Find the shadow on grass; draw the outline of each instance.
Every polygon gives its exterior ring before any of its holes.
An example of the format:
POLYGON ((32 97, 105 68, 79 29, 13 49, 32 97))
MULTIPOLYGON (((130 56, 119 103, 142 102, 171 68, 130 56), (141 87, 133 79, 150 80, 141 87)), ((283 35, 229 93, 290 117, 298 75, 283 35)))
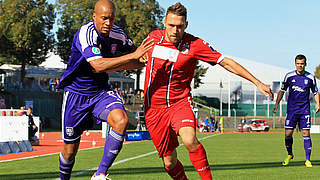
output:
MULTIPOLYGON (((270 168, 277 168, 282 167, 281 162, 267 162, 263 163, 250 163, 228 164, 221 164, 211 165, 211 169, 214 169, 214 171, 229 170, 249 169, 270 168)), ((125 168, 118 168, 116 167, 109 170, 109 173, 113 175, 136 174, 161 173, 165 173, 163 167, 147 167, 125 168)), ((0 180, 9 180, 34 179, 32 180, 41 179, 51 179, 58 178, 59 172, 55 172, 39 173, 17 174, 10 174, 0 175, 0 180)), ((82 171, 73 171, 72 174, 78 177, 90 177, 96 171, 88 170, 84 170, 82 171)), ((304 166, 304 161, 291 161, 289 167, 304 166)), ((184 166, 186 172, 191 171, 195 171, 194 166, 184 166)), ((312 162, 314 166, 320 166, 320 160, 314 160, 312 162)))
MULTIPOLYGON (((275 168, 284 167, 280 164, 283 162, 265 162, 263 163, 248 163, 230 164, 221 164, 211 165, 216 171, 223 170, 229 170, 246 169, 250 169, 269 168, 275 168)), ((289 165, 287 166, 289 167, 304 166, 305 161, 291 161, 289 165)), ((320 165, 320 160, 316 160, 312 161, 313 166, 314 165, 320 165)))

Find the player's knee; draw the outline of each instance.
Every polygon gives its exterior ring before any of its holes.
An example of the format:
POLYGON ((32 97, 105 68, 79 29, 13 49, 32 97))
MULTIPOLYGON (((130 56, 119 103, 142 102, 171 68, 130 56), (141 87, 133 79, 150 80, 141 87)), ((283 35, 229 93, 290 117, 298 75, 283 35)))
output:
POLYGON ((111 116, 109 120, 111 121, 110 124, 113 125, 113 129, 115 127, 120 128, 122 129, 127 127, 129 123, 128 117, 127 117, 125 113, 120 112, 118 113, 113 113, 112 115, 110 114, 111 116))
POLYGON ((165 159, 167 160, 163 159, 165 160, 162 162, 164 162, 164 166, 168 169, 172 169, 176 166, 177 162, 177 159, 165 159))
POLYGON ((121 128, 126 129, 129 123, 129 121, 127 117, 121 117, 123 118, 119 118, 116 122, 117 122, 116 125, 121 128))
POLYGON ((73 160, 74 159, 76 155, 76 151, 72 149, 65 149, 62 154, 63 154, 63 157, 67 160, 73 160))
POLYGON ((195 137, 191 137, 189 138, 185 138, 183 139, 183 143, 188 150, 192 150, 197 148, 198 147, 200 143, 198 141, 195 137))

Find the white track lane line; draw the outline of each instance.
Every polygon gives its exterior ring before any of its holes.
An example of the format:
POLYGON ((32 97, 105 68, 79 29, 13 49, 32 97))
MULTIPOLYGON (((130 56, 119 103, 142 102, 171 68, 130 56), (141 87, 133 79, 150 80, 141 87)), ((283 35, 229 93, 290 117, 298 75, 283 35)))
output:
MULTIPOLYGON (((112 164, 112 166, 123 163, 129 161, 141 158, 147 156, 157 153, 157 151, 153 151, 148 153, 147 153, 136 156, 129 158, 117 161, 112 164)), ((97 170, 98 168, 99 167, 94 167, 96 168, 92 168, 87 170, 79 171, 81 172, 72 173, 71 177, 76 177, 84 174, 88 172, 97 170)), ((201 141, 215 136, 221 135, 222 134, 211 134, 213 135, 206 136, 197 140, 201 141)), ((182 142, 178 147, 183 146, 182 142)), ((56 180, 60 180, 60 178, 55 178, 57 179, 53 179, 56 180)))

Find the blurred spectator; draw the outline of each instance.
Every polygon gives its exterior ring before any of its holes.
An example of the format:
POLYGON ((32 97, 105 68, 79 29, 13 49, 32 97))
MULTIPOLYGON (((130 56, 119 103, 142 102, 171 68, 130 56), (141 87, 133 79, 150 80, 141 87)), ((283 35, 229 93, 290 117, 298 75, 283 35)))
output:
POLYGON ((58 91, 59 90, 55 88, 60 82, 59 78, 55 78, 54 84, 54 88, 57 93, 58 91))
POLYGON ((135 118, 137 122, 137 124, 136 131, 140 131, 141 130, 141 126, 139 114, 140 114, 140 110, 137 110, 136 115, 135 113, 135 118))
POLYGON ((214 126, 210 121, 208 116, 206 116, 205 120, 204 118, 204 123, 206 127, 208 133, 209 132, 213 131, 214 126))
POLYGON ((144 92, 142 91, 141 90, 140 95, 141 100, 144 100, 144 92))
POLYGON ((49 91, 54 91, 54 83, 53 79, 50 79, 49 82, 49 91))
POLYGON ((131 104, 134 104, 134 92, 132 88, 129 88, 129 90, 127 94, 127 98, 129 106, 131 104))
POLYGON ((211 130, 212 132, 216 131, 215 120, 215 118, 213 114, 211 114, 210 117, 210 122, 212 125, 212 129, 211 130))
POLYGON ((32 142, 36 142, 37 140, 35 136, 35 134, 38 130, 38 128, 35 124, 33 119, 32 108, 30 107, 29 106, 27 110, 28 122, 28 138, 32 145, 32 142))

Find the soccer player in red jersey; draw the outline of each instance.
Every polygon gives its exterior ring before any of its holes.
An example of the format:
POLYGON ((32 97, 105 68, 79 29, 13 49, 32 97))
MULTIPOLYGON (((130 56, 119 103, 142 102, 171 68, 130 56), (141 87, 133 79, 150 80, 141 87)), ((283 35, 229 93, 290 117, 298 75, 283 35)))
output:
POLYGON ((255 84, 260 92, 273 99, 273 94, 270 88, 257 79, 244 68, 233 60, 225 57, 211 47, 208 43, 201 39, 185 32, 188 24, 186 8, 181 3, 177 3, 168 8, 164 22, 165 30, 157 30, 150 33, 148 38, 153 39, 154 44, 152 49, 148 51, 148 60, 146 68, 145 89, 145 118, 147 126, 154 144, 159 153, 159 157, 163 160, 165 169, 173 179, 182 180, 187 179, 182 165, 177 158, 176 148, 179 145, 177 137, 179 135, 183 143, 189 152, 189 156, 191 161, 201 178, 207 180, 212 178, 209 165, 204 147, 198 140, 196 136, 195 122, 190 91, 190 85, 196 66, 197 60, 201 60, 213 65, 219 64, 227 70, 244 78, 255 84))

